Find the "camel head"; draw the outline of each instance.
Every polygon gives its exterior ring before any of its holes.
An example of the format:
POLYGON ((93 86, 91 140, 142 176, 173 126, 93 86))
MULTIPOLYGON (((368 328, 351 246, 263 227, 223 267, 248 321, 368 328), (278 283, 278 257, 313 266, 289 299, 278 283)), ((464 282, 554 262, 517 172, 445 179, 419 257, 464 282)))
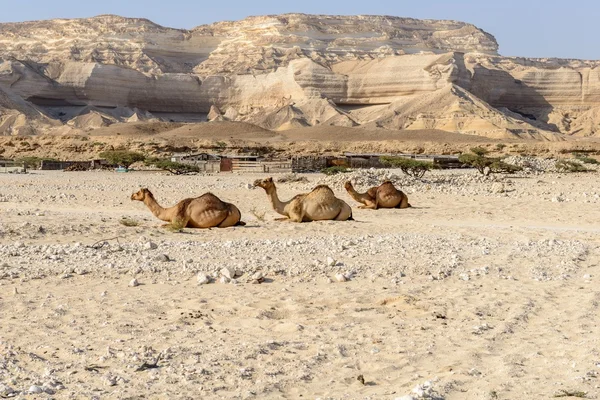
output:
POLYGON ((352 185, 351 181, 346 181, 344 185, 344 188, 348 191, 353 189, 353 185, 352 185))
POLYGON ((144 200, 148 195, 148 197, 152 197, 152 193, 146 188, 142 188, 137 192, 133 193, 130 198, 131 200, 144 201, 144 200))
POLYGON ((254 182, 254 186, 256 187, 260 187, 268 191, 276 187, 273 181, 272 177, 271 177, 263 179, 259 179, 254 182))

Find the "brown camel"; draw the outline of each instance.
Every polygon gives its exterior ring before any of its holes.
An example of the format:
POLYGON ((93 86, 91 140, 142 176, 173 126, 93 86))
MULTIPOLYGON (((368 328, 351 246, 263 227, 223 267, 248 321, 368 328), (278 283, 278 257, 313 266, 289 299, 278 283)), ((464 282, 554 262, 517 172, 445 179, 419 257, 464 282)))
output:
POLYGON ((148 188, 143 188, 131 195, 131 200, 142 201, 158 219, 169 222, 173 225, 182 227, 197 228, 228 227, 245 224, 241 219, 241 214, 239 210, 235 205, 221 201, 219 198, 211 193, 207 193, 195 198, 188 198, 180 201, 174 206, 168 208, 164 208, 159 205, 148 188))
POLYGON ((274 210, 278 213, 285 216, 292 222, 306 222, 322 220, 334 220, 339 221, 352 220, 352 209, 347 203, 336 197, 331 189, 325 185, 320 185, 314 188, 310 193, 297 195, 287 202, 280 201, 278 197, 276 188, 272 178, 267 178, 262 180, 255 180, 254 186, 260 187, 265 190, 271 201, 274 210))
POLYGON ((352 198, 358 202, 364 204, 358 208, 368 209, 389 208, 400 208, 400 209, 412 207, 408 202, 408 198, 405 193, 395 188, 395 186, 389 181, 383 182, 380 186, 371 188, 365 193, 357 193, 351 182, 347 181, 344 186, 352 198))

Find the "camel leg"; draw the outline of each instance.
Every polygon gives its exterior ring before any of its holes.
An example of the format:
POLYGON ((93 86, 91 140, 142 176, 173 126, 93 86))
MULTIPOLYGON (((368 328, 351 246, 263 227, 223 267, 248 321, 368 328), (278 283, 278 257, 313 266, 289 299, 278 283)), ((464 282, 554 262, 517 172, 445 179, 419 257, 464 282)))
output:
POLYGON ((398 206, 394 207, 396 208, 403 209, 407 208, 412 207, 408 202, 408 197, 404 194, 403 193, 402 199, 398 206))
POLYGON ((217 226, 221 228, 235 226, 239 222, 241 218, 241 214, 238 208, 230 204, 229 209, 229 210, 226 216, 223 221, 219 224, 217 226))
POLYGON ((370 201, 366 201, 364 206, 360 206, 357 208, 364 209, 372 209, 376 210, 377 208, 377 203, 375 202, 370 201))
POLYGON ((336 217, 335 219, 336 221, 340 221, 353 220, 352 215, 352 211, 351 207, 347 204, 343 202, 340 212, 336 217))

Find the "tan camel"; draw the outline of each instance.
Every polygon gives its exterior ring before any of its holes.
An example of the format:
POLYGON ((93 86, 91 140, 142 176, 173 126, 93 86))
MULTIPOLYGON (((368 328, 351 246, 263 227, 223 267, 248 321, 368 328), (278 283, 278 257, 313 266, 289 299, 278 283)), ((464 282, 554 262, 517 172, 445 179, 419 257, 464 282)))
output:
POLYGON ((364 204, 358 208, 367 209, 390 208, 405 208, 412 207, 408 202, 408 198, 405 193, 395 188, 395 186, 389 181, 385 181, 379 186, 370 188, 366 193, 357 193, 351 182, 347 181, 344 186, 352 198, 358 202, 364 204))
POLYGON ((238 225, 242 226, 246 224, 241 220, 241 214, 239 210, 235 205, 221 201, 219 198, 211 193, 206 193, 201 196, 194 198, 188 198, 180 201, 174 206, 168 208, 164 208, 159 205, 148 188, 143 188, 131 195, 131 200, 142 201, 158 219, 168 222, 176 226, 194 228, 229 227, 238 225))
POLYGON ((280 201, 277 195, 277 190, 272 178, 267 178, 262 180, 255 180, 254 186, 260 187, 265 190, 271 201, 274 210, 278 213, 287 217, 293 222, 306 222, 322 220, 334 220, 338 221, 353 220, 351 207, 344 201, 336 197, 331 189, 325 185, 320 185, 314 188, 310 193, 297 195, 287 202, 280 201))

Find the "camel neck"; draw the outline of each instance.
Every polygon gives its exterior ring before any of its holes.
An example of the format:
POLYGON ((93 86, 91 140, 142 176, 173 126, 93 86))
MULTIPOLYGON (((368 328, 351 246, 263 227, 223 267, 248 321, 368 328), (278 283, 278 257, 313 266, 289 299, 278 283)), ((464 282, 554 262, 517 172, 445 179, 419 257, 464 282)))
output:
POLYGON ((348 192, 352 198, 358 201, 360 201, 359 199, 363 196, 355 190, 353 186, 352 186, 348 189, 347 190, 348 192))
POLYGON ((164 216, 165 210, 163 207, 161 207, 153 197, 154 196, 145 196, 143 201, 144 203, 149 209, 157 218, 162 220, 166 220, 166 217, 164 216))
POLYGON ((286 215, 284 211, 287 204, 288 203, 282 202, 280 201, 277 194, 277 188, 273 187, 269 189, 268 188, 267 193, 272 204, 274 210, 278 213, 282 215, 286 215))

